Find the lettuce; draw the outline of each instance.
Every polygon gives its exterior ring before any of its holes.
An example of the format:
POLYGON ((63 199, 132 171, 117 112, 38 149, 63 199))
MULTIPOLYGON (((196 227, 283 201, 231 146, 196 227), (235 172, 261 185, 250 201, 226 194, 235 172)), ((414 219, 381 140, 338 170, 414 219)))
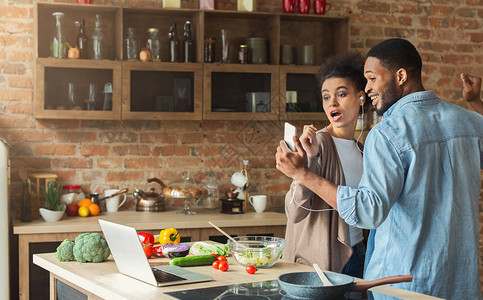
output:
POLYGON ((222 244, 214 242, 195 242, 191 247, 189 252, 193 255, 206 255, 215 254, 219 256, 222 255, 227 256, 228 254, 228 244, 222 244))

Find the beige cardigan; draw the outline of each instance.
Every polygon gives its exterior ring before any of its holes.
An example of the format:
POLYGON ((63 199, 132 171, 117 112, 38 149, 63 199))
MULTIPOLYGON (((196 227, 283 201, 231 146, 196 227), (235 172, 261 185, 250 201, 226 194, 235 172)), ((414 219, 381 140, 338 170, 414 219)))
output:
MULTIPOLYGON (((352 249, 350 245, 349 227, 335 210, 320 212, 313 212, 300 208, 295 202, 304 207, 317 210, 331 207, 312 191, 294 181, 285 199, 285 211, 288 219, 285 238, 287 245, 283 255, 283 259, 306 265, 316 263, 323 269, 339 272, 340 273, 352 254, 352 249), (291 200, 295 188, 294 202, 291 200)), ((308 166, 310 170, 333 183, 339 185, 345 185, 345 181, 342 166, 333 139, 325 127, 316 133, 319 156, 312 158, 308 158, 308 166)))

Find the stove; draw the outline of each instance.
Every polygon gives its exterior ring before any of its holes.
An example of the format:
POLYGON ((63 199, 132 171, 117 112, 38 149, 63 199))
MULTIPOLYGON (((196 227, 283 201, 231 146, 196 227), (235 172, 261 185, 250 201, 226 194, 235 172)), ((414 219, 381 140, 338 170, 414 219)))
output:
MULTIPOLYGON (((277 280, 273 280, 269 281, 263 281, 232 285, 207 288, 181 291, 165 293, 179 300, 190 300, 194 299, 199 300, 210 300, 214 299, 219 300, 244 299, 257 300, 279 300, 277 299, 289 300, 296 299, 287 295, 280 287, 277 280)), ((364 300, 368 299, 381 300, 401 300, 401 299, 370 291, 365 292, 347 292, 342 299, 333 299, 336 300, 364 300)))

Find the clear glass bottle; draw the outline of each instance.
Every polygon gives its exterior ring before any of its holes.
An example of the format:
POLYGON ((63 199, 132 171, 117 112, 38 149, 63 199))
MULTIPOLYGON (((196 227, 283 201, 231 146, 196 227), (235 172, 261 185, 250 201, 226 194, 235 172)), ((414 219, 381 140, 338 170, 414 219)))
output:
POLYGON ((87 36, 85 32, 85 23, 84 19, 80 19, 82 20, 78 21, 79 30, 77 38, 77 44, 79 51, 79 58, 82 59, 87 59, 88 57, 87 36))
POLYGON ((92 49, 91 58, 96 60, 100 60, 104 59, 104 35, 102 31, 100 15, 96 14, 95 28, 92 34, 92 49))
POLYGON ((191 23, 190 21, 186 21, 184 25, 184 39, 183 43, 184 53, 184 62, 192 62, 194 61, 193 54, 193 43, 191 29, 191 23))
POLYGON ((216 209, 220 207, 220 204, 218 184, 216 181, 216 177, 214 173, 209 173, 207 180, 207 184, 206 185, 208 194, 206 198, 203 199, 203 207, 206 209, 216 209))
POLYGON ((176 23, 173 23, 170 28, 169 34, 168 37, 169 35, 170 62, 178 62, 178 49, 179 41, 177 37, 177 32, 176 23))
POLYGON ((125 40, 125 47, 126 59, 129 60, 138 60, 139 49, 138 40, 137 42, 136 32, 134 28, 133 27, 129 27, 128 29, 127 36, 125 40))
POLYGON ((151 55, 151 60, 154 61, 161 61, 161 43, 160 39, 159 30, 156 28, 148 28, 147 34, 148 32, 147 46, 149 51, 151 55))
POLYGON ((66 38, 63 31, 63 27, 62 23, 63 21, 64 13, 60 12, 54 12, 52 15, 54 16, 55 20, 54 34, 50 46, 50 51, 51 57, 58 58, 66 58, 67 50, 66 38))

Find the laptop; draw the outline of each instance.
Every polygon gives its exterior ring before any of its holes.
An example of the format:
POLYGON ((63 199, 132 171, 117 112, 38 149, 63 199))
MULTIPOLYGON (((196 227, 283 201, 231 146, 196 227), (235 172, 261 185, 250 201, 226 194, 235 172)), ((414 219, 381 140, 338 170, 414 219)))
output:
POLYGON ((163 265, 151 267, 143 249, 135 228, 99 219, 98 221, 111 252, 119 272, 123 274, 155 286, 166 286, 209 281, 213 278, 184 268, 172 265, 163 265))

